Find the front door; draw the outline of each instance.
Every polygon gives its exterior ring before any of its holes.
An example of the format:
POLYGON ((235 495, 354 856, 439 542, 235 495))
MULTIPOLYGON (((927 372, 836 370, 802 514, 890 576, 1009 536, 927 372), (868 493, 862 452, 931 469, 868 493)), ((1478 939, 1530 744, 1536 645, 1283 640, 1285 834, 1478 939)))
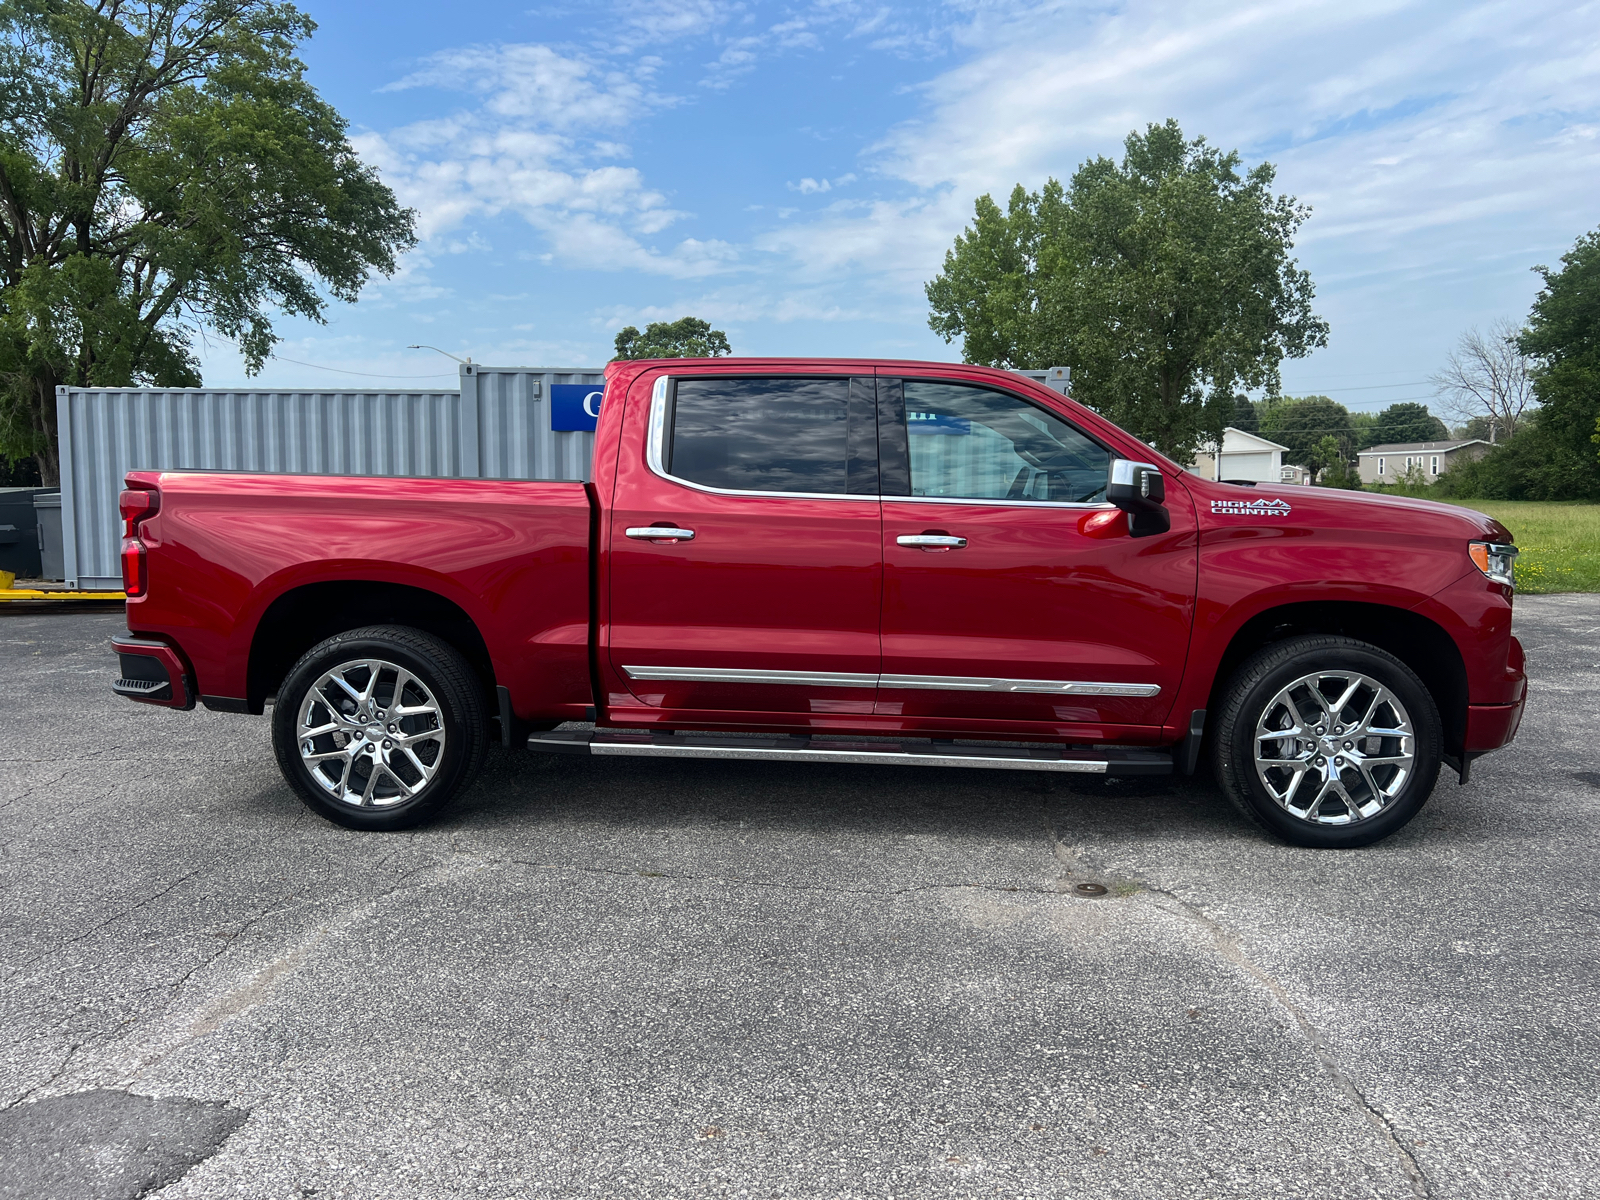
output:
POLYGON ((1112 452, 1045 405, 1002 390, 934 380, 879 380, 885 440, 883 665, 877 712, 904 717, 909 728, 922 721, 1001 722, 1088 740, 1115 740, 1118 727, 1160 725, 1170 708, 1185 662, 1196 583, 1195 521, 1185 492, 1169 487, 1172 532, 1155 538, 1099 537, 1080 528, 1086 517, 1102 512, 1112 452))
MULTIPOLYGON (((671 711, 849 715, 871 713, 878 667, 882 561, 873 380, 842 376, 754 376, 658 377, 650 397, 644 454, 620 463, 608 537, 610 561, 609 662, 636 704, 671 711)), ((776 723, 810 723, 790 714, 776 723)))

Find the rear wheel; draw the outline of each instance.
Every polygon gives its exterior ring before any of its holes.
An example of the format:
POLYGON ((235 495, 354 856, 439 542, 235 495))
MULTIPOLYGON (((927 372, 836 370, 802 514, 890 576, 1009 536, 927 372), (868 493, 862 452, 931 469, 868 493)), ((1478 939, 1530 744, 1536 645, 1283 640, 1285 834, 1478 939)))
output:
POLYGON ((272 718, 274 750, 284 776, 306 804, 322 816, 348 827, 384 831, 411 827, 430 819, 477 774, 487 747, 486 722, 478 682, 467 662, 453 647, 421 631, 403 626, 375 626, 338 634, 313 647, 292 668, 279 691, 272 718))
POLYGON ((1229 684, 1214 742, 1217 780, 1234 804, 1257 824, 1293 844, 1326 848, 1355 847, 1378 841, 1410 822, 1431 794, 1440 768, 1441 724, 1435 701, 1417 676, 1398 658, 1370 644, 1340 636, 1307 636, 1268 647, 1244 663, 1229 684))

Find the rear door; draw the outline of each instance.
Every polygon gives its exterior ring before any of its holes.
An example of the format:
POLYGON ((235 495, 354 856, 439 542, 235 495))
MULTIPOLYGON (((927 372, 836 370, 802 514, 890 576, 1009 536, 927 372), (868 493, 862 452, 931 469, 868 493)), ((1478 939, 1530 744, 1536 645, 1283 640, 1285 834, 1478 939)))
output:
POLYGON ((775 375, 659 377, 653 386, 643 454, 623 452, 608 533, 610 561, 609 662, 639 705, 705 715, 717 712, 785 714, 776 723, 807 723, 799 714, 870 714, 878 669, 882 562, 873 381, 841 375, 775 375), (679 531, 656 537, 652 529, 679 531))
POLYGON ((883 424, 885 587, 879 713, 913 718, 1106 727, 1160 724, 1169 709, 1185 662, 1196 580, 1193 512, 1181 488, 1169 488, 1172 533, 1155 538, 1097 537, 1080 526, 1102 510, 1112 451, 1045 405, 1009 391, 935 379, 879 380, 883 424))

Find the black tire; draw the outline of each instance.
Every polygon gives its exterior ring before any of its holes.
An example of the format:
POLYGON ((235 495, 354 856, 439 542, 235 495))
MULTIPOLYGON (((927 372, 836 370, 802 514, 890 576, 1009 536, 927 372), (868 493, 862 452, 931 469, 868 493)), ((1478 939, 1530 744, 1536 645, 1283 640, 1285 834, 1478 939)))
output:
POLYGON ((1435 788, 1442 755, 1441 719, 1434 699, 1417 675, 1402 661, 1378 647, 1340 635, 1302 636, 1266 647, 1241 665, 1227 684, 1213 738, 1214 767, 1219 785, 1239 811, 1259 827, 1292 844, 1318 848, 1352 848, 1377 842, 1406 825, 1420 810, 1435 788), (1310 713, 1326 713, 1342 692, 1340 672, 1369 680, 1333 718, 1351 725, 1317 723, 1310 713), (1263 739, 1265 765, 1257 769, 1255 733, 1263 720, 1269 730, 1306 728, 1305 739, 1263 739), (1408 717, 1410 763, 1373 763, 1380 757, 1404 758, 1409 747, 1404 737, 1360 736, 1355 729, 1403 728, 1408 717), (1323 708, 1302 681, 1322 671, 1328 676, 1318 682, 1323 708), (1369 703, 1375 714, 1367 724, 1357 723, 1369 703), (1292 712, 1303 708, 1304 725, 1295 724, 1292 712), (1371 684, 1385 688, 1401 713, 1371 684), (1296 764, 1303 764, 1303 778, 1296 783, 1296 764), (1326 791, 1322 804, 1306 802, 1326 791), (1281 757, 1291 765, 1272 766, 1281 757), (1281 803, 1268 783, 1285 799, 1281 803))
POLYGON ((274 749, 282 774, 307 806, 323 817, 350 828, 381 831, 410 828, 434 818, 456 794, 470 784, 484 762, 488 740, 481 684, 465 658, 452 646, 420 630, 402 626, 372 626, 334 635, 310 649, 292 668, 280 687, 271 718, 274 749), (355 667, 340 674, 341 685, 324 677, 363 659, 381 664, 375 686, 367 686, 374 672, 355 667), (312 729, 333 729, 305 739, 300 721, 304 712, 312 729), (351 686, 372 696, 365 705, 348 691, 351 686), (302 751, 303 742, 318 759, 309 763, 302 751), (406 713, 389 711, 397 699, 406 713), (335 701, 346 711, 332 712, 335 701), (364 795, 352 796, 358 784, 364 795))

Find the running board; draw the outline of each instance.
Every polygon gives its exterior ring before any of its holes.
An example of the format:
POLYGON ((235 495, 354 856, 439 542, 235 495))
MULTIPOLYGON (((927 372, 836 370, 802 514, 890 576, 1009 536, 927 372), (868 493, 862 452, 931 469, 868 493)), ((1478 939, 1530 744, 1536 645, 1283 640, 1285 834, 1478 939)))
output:
POLYGON ((530 734, 527 748, 534 751, 609 756, 820 762, 862 765, 957 767, 1061 772, 1119 776, 1172 774, 1173 766, 1171 755, 1154 751, 958 746, 948 743, 828 740, 799 736, 740 737, 721 735, 625 733, 578 731, 557 731, 530 734))

